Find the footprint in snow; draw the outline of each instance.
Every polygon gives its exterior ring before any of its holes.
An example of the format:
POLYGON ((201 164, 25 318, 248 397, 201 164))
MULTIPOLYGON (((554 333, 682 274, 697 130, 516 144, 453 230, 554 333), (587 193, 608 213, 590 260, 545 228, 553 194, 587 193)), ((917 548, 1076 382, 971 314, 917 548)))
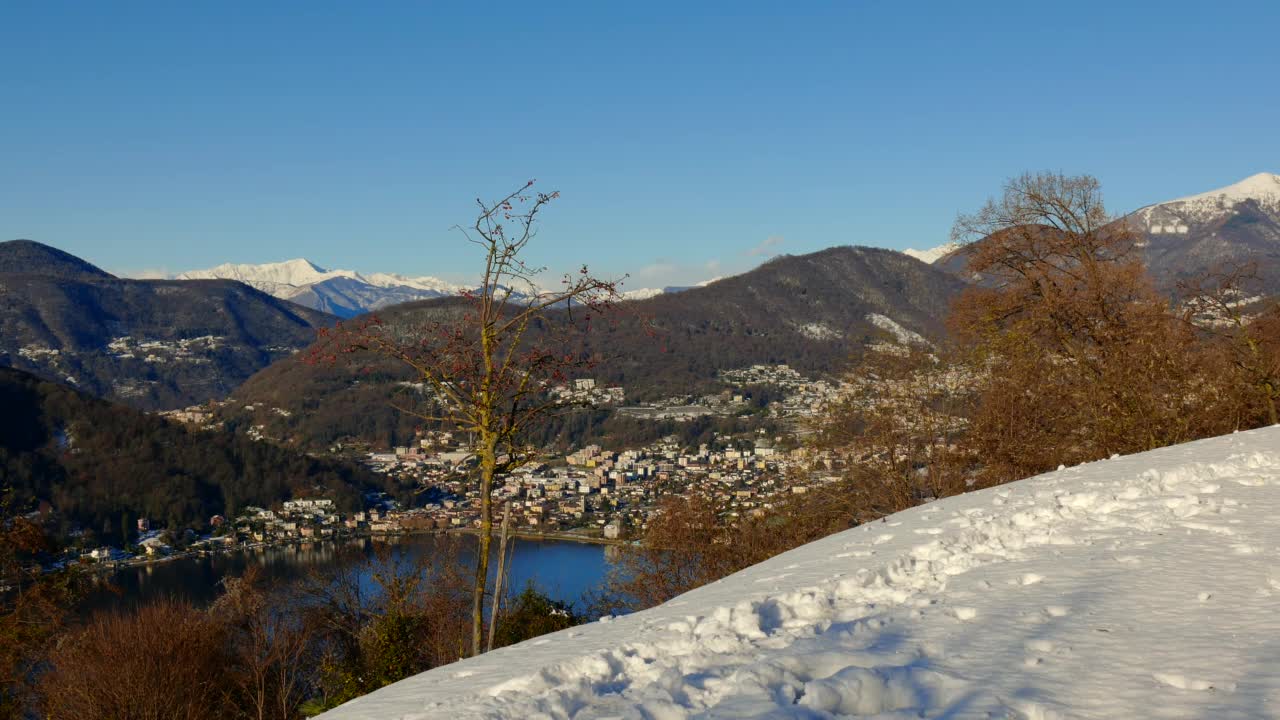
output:
POLYGON ((778 581, 790 576, 790 573, 784 573, 774 576, 766 577, 758 579, 754 582, 759 583, 764 583, 778 581))
POLYGON ((1159 672, 1152 675, 1155 680, 1165 685, 1182 690, 1205 691, 1221 690, 1231 692, 1236 689, 1236 683, 1215 683, 1207 680, 1190 678, 1180 674, 1159 672))
POLYGON ((1186 522, 1181 525, 1188 530, 1197 530, 1225 536, 1232 536, 1237 535, 1235 531, 1229 528, 1196 522, 1186 522))
POLYGON ((894 538, 894 534, 882 534, 877 536, 873 542, 874 545, 878 545, 883 544, 890 541, 894 538))
POLYGON ((967 621, 974 619, 978 613, 977 609, 972 607, 957 607, 953 609, 953 613, 958 620, 967 621))
POLYGON ((1043 576, 1033 573, 1025 573, 1020 579, 1019 584, 1023 586, 1027 586, 1036 584, 1040 582, 1044 579, 1043 576))

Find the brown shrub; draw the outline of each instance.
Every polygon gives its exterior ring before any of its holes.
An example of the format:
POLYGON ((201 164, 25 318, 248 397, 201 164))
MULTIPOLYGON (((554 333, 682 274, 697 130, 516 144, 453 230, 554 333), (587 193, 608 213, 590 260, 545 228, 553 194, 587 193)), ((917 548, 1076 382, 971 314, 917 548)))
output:
POLYGON ((647 608, 786 551, 855 525, 858 497, 846 483, 835 483, 787 498, 760 513, 734 519, 724 518, 706 498, 695 496, 667 496, 652 517, 640 545, 622 547, 596 612, 647 608))
POLYGON ((411 558, 384 546, 371 557, 345 564, 331 573, 311 578, 303 590, 302 604, 306 609, 308 627, 315 637, 320 703, 326 709, 414 674, 457 660, 466 655, 470 635, 471 581, 456 538, 441 538, 438 551, 411 558))
POLYGON ((251 568, 245 576, 224 581, 225 592, 208 611, 212 619, 221 624, 227 635, 229 657, 233 660, 223 671, 232 695, 229 701, 235 706, 222 713, 227 716, 250 718, 254 720, 291 720, 300 716, 302 706, 314 690, 314 637, 289 596, 273 596, 264 588, 256 568, 251 568))
POLYGON ((970 366, 981 370, 982 378, 965 444, 979 463, 980 484, 994 484, 1021 478, 1064 464, 1075 464, 1119 453, 1137 452, 1236 429, 1219 377, 1208 371, 1214 361, 1193 330, 1155 290, 1135 249, 1135 235, 1125 223, 1111 223, 1104 209, 1096 179, 1045 174, 1023 176, 1009 182, 1003 195, 975 214, 958 219, 955 236, 977 238, 969 253, 969 269, 985 278, 985 284, 965 292, 954 306, 950 324, 970 366))
POLYGON ((28 718, 28 709, 33 701, 33 686, 46 651, 66 629, 69 612, 80 592, 82 577, 73 570, 47 573, 42 570, 38 559, 54 550, 54 544, 43 527, 13 511, 10 493, 0 488, 0 719, 28 718))
POLYGON ((84 629, 69 635, 50 656, 52 668, 41 680, 45 714, 51 720, 196 720, 209 717, 229 699, 230 688, 224 682, 231 659, 226 652, 226 629, 190 604, 174 601, 159 601, 128 614, 97 615, 84 629))

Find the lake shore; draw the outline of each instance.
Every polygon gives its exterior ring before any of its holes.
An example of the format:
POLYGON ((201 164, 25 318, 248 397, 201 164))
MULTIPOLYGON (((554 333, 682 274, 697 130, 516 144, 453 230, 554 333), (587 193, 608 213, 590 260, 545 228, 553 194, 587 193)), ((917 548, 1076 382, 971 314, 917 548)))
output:
MULTIPOLYGON (((162 564, 184 559, 222 555, 265 549, 307 545, 322 542, 369 539, 373 540, 403 537, 445 535, 466 535, 479 537, 479 528, 463 527, 438 530, 403 530, 387 533, 373 533, 369 532, 347 533, 335 537, 310 539, 299 538, 279 539, 270 541, 224 545, 209 545, 163 554, 133 557, 128 559, 100 562, 83 563, 78 567, 95 572, 111 572, 127 568, 162 564)), ((624 546, 632 543, 628 540, 607 538, 568 531, 539 532, 522 529, 508 531, 511 539, 541 542, 567 542, 605 546, 624 546)), ((496 540, 499 534, 495 528, 494 536, 496 540)))
MULTIPOLYGON (((453 545, 448 540, 461 541, 465 547, 474 548, 476 543, 456 532, 448 539, 443 531, 378 537, 359 537, 301 543, 275 544, 239 548, 242 552, 181 553, 158 562, 131 564, 95 572, 94 589, 84 606, 92 610, 134 606, 157 598, 174 597, 205 606, 222 594, 222 578, 239 576, 252 567, 258 568, 264 581, 284 586, 304 580, 325 568, 361 563, 360 556, 373 557, 380 546, 394 548, 399 556, 414 557, 453 545)), ((609 570, 608 547, 601 544, 558 540, 544 537, 531 537, 511 544, 513 553, 511 587, 522 587, 531 580, 555 599, 576 602, 605 578, 609 570)))

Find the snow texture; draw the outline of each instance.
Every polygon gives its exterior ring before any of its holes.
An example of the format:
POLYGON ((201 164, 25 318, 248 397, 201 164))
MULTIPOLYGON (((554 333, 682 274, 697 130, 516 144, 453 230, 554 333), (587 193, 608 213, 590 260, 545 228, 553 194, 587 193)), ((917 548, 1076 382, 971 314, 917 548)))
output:
POLYGON ((1163 204, 1180 203, 1191 203, 1208 200, 1221 200, 1234 203, 1249 200, 1263 200, 1280 201, 1280 175, 1265 172, 1258 173, 1226 187, 1186 197, 1176 199, 1163 204))
POLYGON ((642 288, 638 289, 622 291, 620 296, 625 300, 642 300, 651 298, 659 295, 664 294, 665 290, 661 288, 642 288))
POLYGON ((436 297, 458 293, 465 288, 431 277, 408 277, 392 273, 373 273, 365 275, 349 270, 327 270, 307 260, 299 258, 282 262, 259 264, 223 264, 210 269, 185 272, 176 277, 183 280, 206 279, 225 279, 238 280, 269 294, 285 299, 294 299, 321 283, 341 278, 374 288, 418 291, 424 297, 436 297))
POLYGON ((929 345, 928 341, 921 335, 904 327, 893 319, 881 314, 871 313, 866 316, 867 321, 876 327, 892 334, 900 344, 910 344, 929 345))
POLYGON ((1231 214, 1239 203, 1252 200, 1264 209, 1280 213, 1280 175, 1265 172, 1253 175, 1229 186, 1148 206, 1137 211, 1136 215, 1148 231, 1154 234, 1187 234, 1190 229, 1188 223, 1202 223, 1231 214))
POLYGON ((824 323, 819 322, 815 323, 808 323, 795 326, 799 333, 807 338, 817 340, 829 340, 842 338, 843 334, 824 323))
POLYGON ((1280 426, 1064 469, 1024 481, 937 501, 796 549, 650 610, 560 632, 416 676, 330 711, 325 720, 510 719, 876 718, 1251 718, 1280 716, 1280 559, 1280 426))
POLYGON ((961 247, 958 243, 950 242, 943 245, 924 250, 920 250, 909 248, 902 251, 905 254, 928 264, 932 264, 961 247))

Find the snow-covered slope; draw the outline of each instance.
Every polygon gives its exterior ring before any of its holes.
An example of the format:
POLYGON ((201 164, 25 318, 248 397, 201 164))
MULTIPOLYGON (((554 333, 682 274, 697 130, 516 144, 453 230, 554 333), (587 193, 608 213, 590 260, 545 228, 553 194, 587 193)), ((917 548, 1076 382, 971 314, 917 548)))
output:
POLYGON ((866 315, 866 320, 876 327, 892 334, 899 343, 906 344, 930 345, 929 341, 919 334, 906 328, 888 316, 876 313, 866 315))
POLYGON ((326 720, 407 720, 423 718, 834 718, 1254 718, 1280 715, 1280 612, 1280 428, 1269 428, 1066 469, 1010 485, 935 502, 800 548, 645 612, 568 630, 409 678, 325 714, 326 720))
POLYGON ((176 279, 231 279, 241 281, 269 294, 310 307, 347 317, 395 304, 456 294, 465 288, 431 277, 411 277, 390 273, 374 273, 365 275, 349 270, 327 270, 305 259, 294 259, 282 262, 261 264, 225 264, 206 270, 190 271, 178 275, 176 279))
POLYGON ((902 251, 905 254, 928 264, 932 264, 961 247, 958 243, 950 242, 930 249, 920 250, 909 248, 902 251))
POLYGON ((1265 172, 1253 175, 1229 186, 1144 207, 1133 214, 1139 229, 1152 235, 1172 236, 1194 234, 1203 227, 1212 225, 1239 212, 1239 205, 1250 201, 1255 204, 1257 210, 1273 218, 1280 217, 1280 175, 1265 172))
POLYGON ((207 270, 190 271, 178 275, 176 279, 230 279, 237 280, 258 288, 280 286, 300 287, 322 281, 331 277, 355 275, 349 271, 328 271, 307 260, 299 258, 282 262, 259 264, 238 264, 226 263, 207 270))
POLYGON ((1172 200, 1143 208, 1139 213, 1145 218, 1149 218, 1159 210, 1165 210, 1180 214, 1190 218, 1202 219, 1206 217, 1230 211, 1236 204, 1251 200, 1263 206, 1280 208, 1280 175, 1263 172, 1251 176, 1231 185, 1206 192, 1172 200))
POLYGON ((1167 289, 1174 289, 1179 281, 1197 280, 1206 275, 1250 263, 1260 282, 1256 290, 1268 294, 1280 293, 1280 175, 1259 173, 1226 187, 1144 207, 1125 219, 1137 231, 1147 264, 1158 284, 1167 289))

